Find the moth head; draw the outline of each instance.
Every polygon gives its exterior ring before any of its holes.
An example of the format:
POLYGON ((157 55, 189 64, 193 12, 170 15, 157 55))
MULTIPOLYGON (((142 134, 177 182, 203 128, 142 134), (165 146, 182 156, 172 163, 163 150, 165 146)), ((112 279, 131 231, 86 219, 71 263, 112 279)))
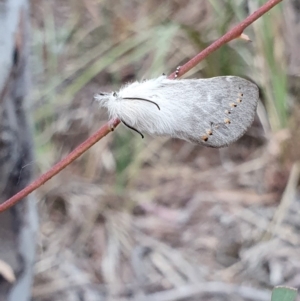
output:
POLYGON ((111 93, 104 92, 100 92, 94 96, 94 99, 100 103, 100 106, 105 107, 107 107, 109 102, 117 100, 119 98, 117 93, 115 92, 109 92, 111 93))

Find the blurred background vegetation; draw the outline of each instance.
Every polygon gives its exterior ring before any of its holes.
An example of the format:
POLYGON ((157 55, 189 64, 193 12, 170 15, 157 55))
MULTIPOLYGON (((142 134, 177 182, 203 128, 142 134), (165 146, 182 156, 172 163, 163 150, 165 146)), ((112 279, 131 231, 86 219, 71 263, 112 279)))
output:
MULTIPOLYGON (((121 126, 39 190, 40 228, 34 297, 35 301, 62 300, 200 300, 204 299, 219 300, 270 300, 266 290, 281 283, 299 287, 300 257, 297 248, 300 243, 298 232, 300 221, 297 217, 300 207, 297 197, 299 144, 298 140, 299 94, 295 49, 300 46, 300 9, 296 1, 287 1, 282 5, 278 5, 245 31, 252 41, 235 40, 214 53, 184 76, 198 78, 225 75, 236 75, 250 79, 260 87, 261 99, 254 125, 241 140, 226 149, 207 149, 174 139, 142 137, 121 126)), ((129 0, 32 0, 32 65, 33 81, 31 98, 35 129, 37 174, 44 172, 88 137, 107 121, 107 114, 94 103, 93 95, 100 91, 117 90, 126 82, 170 73, 226 32, 265 2, 261 0, 186 0, 147 1, 129 0)))

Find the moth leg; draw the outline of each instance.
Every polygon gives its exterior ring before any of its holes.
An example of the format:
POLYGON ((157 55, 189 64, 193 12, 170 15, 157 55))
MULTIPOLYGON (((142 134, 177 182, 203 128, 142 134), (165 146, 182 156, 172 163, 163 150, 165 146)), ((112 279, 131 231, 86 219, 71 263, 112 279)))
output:
POLYGON ((125 122, 122 120, 121 120, 123 124, 132 130, 140 134, 142 138, 143 139, 144 139, 144 135, 139 131, 133 127, 129 125, 125 122))

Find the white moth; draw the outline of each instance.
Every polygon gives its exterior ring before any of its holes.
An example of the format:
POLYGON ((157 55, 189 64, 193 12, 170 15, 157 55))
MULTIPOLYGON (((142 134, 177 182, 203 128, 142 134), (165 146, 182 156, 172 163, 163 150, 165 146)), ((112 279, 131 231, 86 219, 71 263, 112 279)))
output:
POLYGON ((121 88, 119 92, 105 93, 99 93, 95 97, 102 107, 106 107, 111 118, 118 118, 127 126, 141 133, 147 133, 152 135, 169 136, 212 147, 224 147, 235 141, 244 134, 253 121, 259 97, 258 89, 256 85, 242 78, 233 76, 225 76, 206 79, 185 79, 173 80, 161 76, 155 79, 130 83, 121 88))

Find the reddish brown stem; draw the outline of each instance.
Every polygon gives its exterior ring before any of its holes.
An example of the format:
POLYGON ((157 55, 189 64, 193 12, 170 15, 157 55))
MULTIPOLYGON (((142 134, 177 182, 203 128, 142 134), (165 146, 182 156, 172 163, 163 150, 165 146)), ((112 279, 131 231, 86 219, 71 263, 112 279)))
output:
POLYGON ((104 137, 109 133, 115 129, 120 122, 117 118, 114 120, 110 121, 104 125, 94 134, 81 144, 66 157, 55 165, 47 172, 42 175, 32 183, 19 192, 9 199, 0 205, 0 213, 6 210, 14 205, 22 199, 42 185, 50 179, 57 174, 81 155, 92 146, 97 142, 104 137))
POLYGON ((179 77, 186 73, 194 67, 201 61, 211 53, 219 48, 223 45, 239 37, 247 27, 276 5, 283 0, 270 0, 262 6, 256 11, 241 22, 224 35, 202 51, 185 64, 179 68, 179 72, 173 72, 169 77, 170 79, 174 79, 176 74, 178 78, 179 77))
MULTIPOLYGON (((93 135, 80 145, 65 158, 52 167, 49 171, 42 175, 31 184, 0 205, 0 213, 11 207, 42 185, 62 170, 76 159, 97 142, 117 127, 121 120, 116 119, 110 121, 103 126, 93 135)), ((214 51, 230 41, 238 37, 243 33, 244 29, 276 5, 283 0, 270 0, 243 21, 237 25, 227 33, 209 46, 181 67, 177 75, 178 77, 183 75, 195 66, 202 60, 214 51)), ((173 79, 175 76, 175 72, 168 77, 173 79)))

